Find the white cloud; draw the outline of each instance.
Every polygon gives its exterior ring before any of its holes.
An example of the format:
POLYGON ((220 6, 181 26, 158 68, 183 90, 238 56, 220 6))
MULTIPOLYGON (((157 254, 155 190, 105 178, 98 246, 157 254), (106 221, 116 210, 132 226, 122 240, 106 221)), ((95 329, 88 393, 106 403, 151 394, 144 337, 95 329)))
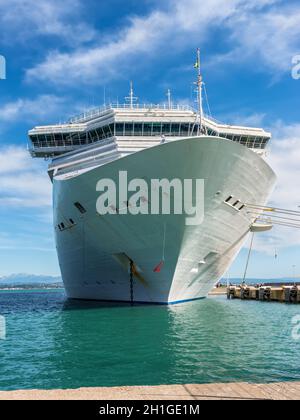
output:
POLYGON ((18 147, 12 146, 5 148, 0 149, 0 175, 18 171, 20 172, 28 169, 28 153, 25 148, 18 147))
POLYGON ((19 146, 14 146, 7 148, 0 148, 0 206, 21 208, 26 207, 37 208, 42 207, 46 209, 51 206, 51 183, 46 170, 46 165, 40 161, 34 160, 30 157, 28 152, 19 146))
POLYGON ((60 98, 53 95, 41 95, 34 99, 24 99, 20 98, 12 102, 1 105, 0 122, 5 122, 14 121, 22 119, 26 120, 31 119, 37 120, 51 116, 53 113, 57 113, 58 108, 61 108, 64 104, 64 100, 60 98))
POLYGON ((273 200, 275 204, 285 208, 292 208, 296 210, 300 204, 300 128, 300 124, 286 125, 282 122, 279 122, 274 126, 273 131, 275 134, 269 159, 271 164, 278 176, 278 182, 277 187, 273 196, 273 200))
POLYGON ((137 67, 144 65, 145 61, 151 59, 154 64, 159 65, 159 60, 162 55, 178 53, 182 49, 188 46, 204 43, 215 28, 226 28, 233 34, 232 38, 235 44, 240 41, 236 37, 237 32, 241 32, 241 37, 249 44, 249 38, 245 32, 247 24, 242 20, 248 18, 250 24, 258 21, 264 12, 264 8, 280 1, 281 0, 254 0, 250 3, 245 0, 168 0, 166 8, 155 10, 146 17, 132 17, 128 26, 112 37, 106 43, 89 48, 80 48, 70 52, 50 51, 43 62, 27 70, 27 80, 41 80, 57 84, 72 84, 77 82, 94 83, 102 83, 109 79, 117 78, 133 64, 137 67))
POLYGON ((214 58, 214 62, 255 63, 256 69, 267 69, 274 76, 280 76, 285 72, 290 72, 292 67, 291 63, 292 57, 299 52, 300 22, 300 9, 299 5, 295 6, 286 5, 281 7, 275 7, 256 15, 244 11, 227 24, 231 32, 230 40, 234 48, 226 54, 214 58), (257 67, 258 62, 261 66, 257 67))
POLYGON ((256 113, 248 115, 243 115, 235 113, 230 113, 232 114, 225 114, 221 115, 221 120, 225 123, 242 126, 251 127, 262 127, 265 123, 266 114, 264 113, 256 113))
MULTIPOLYGON (((270 202, 274 207, 299 211, 300 201, 300 131, 300 124, 286 125, 282 122, 278 122, 271 130, 274 134, 274 138, 271 145, 271 150, 268 159, 269 163, 276 173, 278 178, 277 185, 270 202)), ((300 246, 300 229, 284 227, 274 226, 273 231, 266 235, 257 235, 255 249, 262 252, 273 253, 275 248, 286 248, 294 246, 300 246)))
POLYGON ((85 108, 83 104, 78 103, 68 97, 59 97, 55 95, 40 95, 34 98, 19 98, 10 102, 0 104, 1 109, 0 118, 0 127, 2 131, 8 129, 12 123, 14 124, 18 121, 34 124, 40 123, 45 124, 55 119, 55 121, 64 121, 71 115, 79 113, 85 108))
POLYGON ((0 232, 0 250, 7 251, 24 251, 24 249, 32 251, 51 252, 55 252, 55 248, 53 242, 53 238, 49 236, 39 235, 38 232, 30 232, 30 234, 25 234, 19 231, 12 235, 7 232, 0 232))
POLYGON ((79 0, 37 0, 39 1, 31 0, 0 0, 0 22, 2 37, 8 41, 14 40, 14 42, 18 40, 23 42, 27 40, 41 35, 54 36, 61 38, 68 43, 77 45, 82 42, 89 41, 95 37, 96 31, 89 25, 81 21, 81 16, 83 9, 83 2, 79 0))

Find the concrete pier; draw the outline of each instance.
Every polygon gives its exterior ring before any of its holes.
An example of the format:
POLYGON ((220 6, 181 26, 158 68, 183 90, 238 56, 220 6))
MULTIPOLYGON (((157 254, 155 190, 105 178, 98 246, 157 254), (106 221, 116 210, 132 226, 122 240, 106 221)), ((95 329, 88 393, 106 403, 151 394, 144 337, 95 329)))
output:
POLYGON ((300 400, 300 382, 290 382, 288 383, 256 384, 243 383, 213 384, 200 385, 196 384, 184 385, 152 386, 147 386, 108 388, 86 388, 71 390, 32 390, 4 392, 0 392, 0 400, 94 400, 98 401, 105 400, 189 400, 292 400, 300 400))
POLYGON ((300 286, 280 286, 282 287, 274 286, 244 286, 232 286, 227 289, 227 295, 228 299, 256 300, 262 301, 275 302, 293 303, 295 304, 300 303, 300 286))

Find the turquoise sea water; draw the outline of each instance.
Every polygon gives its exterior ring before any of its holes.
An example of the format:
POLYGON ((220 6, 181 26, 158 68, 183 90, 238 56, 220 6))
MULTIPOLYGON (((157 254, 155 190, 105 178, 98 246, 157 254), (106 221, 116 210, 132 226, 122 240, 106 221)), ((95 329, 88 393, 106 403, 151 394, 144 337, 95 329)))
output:
POLYGON ((7 340, 0 340, 0 390, 40 388, 45 389, 96 386, 145 385, 183 383, 202 383, 239 381, 260 382, 300 380, 300 341, 292 340, 292 318, 300 313, 300 306, 271 303, 228 301, 223 296, 171 307, 157 306, 134 306, 84 302, 67 302, 62 291, 20 291, 14 292, 0 292, 0 314, 6 317, 7 329, 7 340))

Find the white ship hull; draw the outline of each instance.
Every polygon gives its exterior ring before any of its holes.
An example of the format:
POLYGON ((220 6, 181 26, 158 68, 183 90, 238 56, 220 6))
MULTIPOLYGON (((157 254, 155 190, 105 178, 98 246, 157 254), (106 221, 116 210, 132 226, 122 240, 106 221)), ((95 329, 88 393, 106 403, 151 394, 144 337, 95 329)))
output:
POLYGON ((205 297, 229 268, 243 245, 254 219, 245 209, 239 211, 225 202, 230 195, 245 203, 265 205, 275 183, 275 174, 263 159, 252 151, 234 142, 212 137, 179 140, 141 151, 88 171, 63 178, 54 177, 54 215, 57 249, 64 284, 69 298, 111 301, 131 301, 129 263, 122 256, 126 255, 135 263, 140 273, 134 277, 133 296, 135 302, 171 304, 205 297), (96 202, 99 194, 96 190, 96 183, 103 178, 118 180, 119 171, 128 171, 129 178, 162 179, 205 179, 205 221, 200 226, 185 226, 186 215, 113 215, 99 216, 96 211, 96 202), (161 272, 157 273, 153 270, 162 259, 165 225, 165 262, 161 272), (82 215, 75 206, 76 202, 80 202, 87 212, 82 215), (66 228, 60 231, 57 227, 62 221, 66 228))

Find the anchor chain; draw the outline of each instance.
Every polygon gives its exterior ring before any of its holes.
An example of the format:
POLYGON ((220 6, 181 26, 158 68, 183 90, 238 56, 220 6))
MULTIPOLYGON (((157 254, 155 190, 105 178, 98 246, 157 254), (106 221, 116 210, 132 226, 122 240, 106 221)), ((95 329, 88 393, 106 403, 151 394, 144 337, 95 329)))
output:
POLYGON ((134 292, 133 288, 134 284, 134 264, 132 260, 130 260, 130 294, 131 306, 133 306, 134 302, 134 292))

